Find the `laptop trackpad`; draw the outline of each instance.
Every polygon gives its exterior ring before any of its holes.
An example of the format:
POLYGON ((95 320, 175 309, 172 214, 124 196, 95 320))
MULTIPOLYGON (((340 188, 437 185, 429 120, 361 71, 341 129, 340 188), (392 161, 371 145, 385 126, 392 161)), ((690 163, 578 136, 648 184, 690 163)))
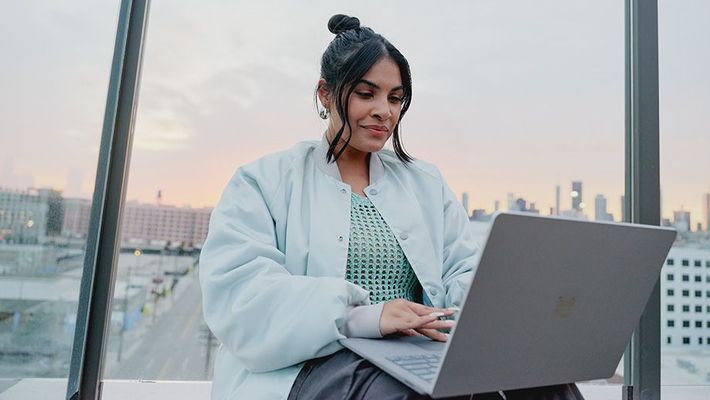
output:
POLYGON ((428 352, 440 353, 444 351, 445 343, 443 342, 434 341, 422 336, 416 336, 412 337, 403 337, 396 339, 406 343, 411 344, 428 352))

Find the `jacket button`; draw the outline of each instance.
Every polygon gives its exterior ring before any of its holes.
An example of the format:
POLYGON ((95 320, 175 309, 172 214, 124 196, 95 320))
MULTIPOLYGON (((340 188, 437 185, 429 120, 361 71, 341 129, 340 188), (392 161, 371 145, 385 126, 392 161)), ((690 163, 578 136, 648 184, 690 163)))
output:
POLYGON ((342 242, 344 238, 342 237, 344 236, 338 236, 338 241, 341 242, 342 242))
POLYGON ((369 192, 370 195, 377 195, 378 191, 375 189, 371 189, 369 192))
POLYGON ((341 188, 340 191, 340 192, 344 194, 348 191, 344 188, 341 188))
POLYGON ((407 240, 408 238, 408 234, 406 232, 402 232, 404 233, 401 233, 399 237, 400 237, 401 240, 407 240))
POLYGON ((436 296, 438 293, 437 289, 435 288, 431 288, 430 291, 432 295, 432 296, 436 296))

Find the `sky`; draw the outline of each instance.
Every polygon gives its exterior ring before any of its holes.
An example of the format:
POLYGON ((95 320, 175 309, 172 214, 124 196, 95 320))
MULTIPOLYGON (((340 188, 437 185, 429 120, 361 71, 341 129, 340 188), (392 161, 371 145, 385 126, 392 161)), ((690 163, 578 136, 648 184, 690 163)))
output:
MULTIPOLYGON (((390 40, 409 59, 413 76, 413 103, 402 124, 403 142, 410 155, 437 165, 456 194, 469 193, 469 207, 491 210, 497 199, 505 209, 507 192, 526 199, 547 214, 554 204, 555 185, 562 186, 562 209, 570 208, 571 180, 583 181, 583 198, 592 217, 594 196, 605 194, 610 211, 619 219, 620 197, 624 190, 624 2, 613 0, 482 1, 308 1, 151 1, 127 198, 150 203, 161 189, 164 204, 212 206, 236 168, 269 153, 290 147, 298 141, 320 138, 325 127, 314 109, 313 92, 319 73, 320 56, 333 37, 325 25, 333 13, 351 14, 390 40)), ((66 0, 60 3, 37 0, 4 4, 0 38, 0 53, 7 62, 0 62, 0 187, 50 186, 62 190, 67 197, 92 197, 119 1, 66 0)), ((700 222, 702 194, 710 192, 710 122, 706 114, 710 106, 710 57, 704 38, 710 37, 710 2, 700 0, 659 1, 661 176, 663 216, 682 208, 691 211, 694 222, 700 222)))

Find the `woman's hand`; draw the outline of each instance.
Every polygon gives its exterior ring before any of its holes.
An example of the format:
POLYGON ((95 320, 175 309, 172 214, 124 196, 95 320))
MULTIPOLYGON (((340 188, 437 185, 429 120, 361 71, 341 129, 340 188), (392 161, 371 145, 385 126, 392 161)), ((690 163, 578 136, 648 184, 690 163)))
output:
POLYGON ((411 336, 423 335, 429 337, 430 339, 444 342, 448 340, 448 335, 439 331, 439 329, 450 329, 454 327, 455 322, 451 320, 439 320, 440 317, 453 315, 454 310, 430 307, 420 304, 402 299, 396 299, 384 303, 379 326, 380 332, 383 336, 395 333, 400 333, 404 335, 411 336))

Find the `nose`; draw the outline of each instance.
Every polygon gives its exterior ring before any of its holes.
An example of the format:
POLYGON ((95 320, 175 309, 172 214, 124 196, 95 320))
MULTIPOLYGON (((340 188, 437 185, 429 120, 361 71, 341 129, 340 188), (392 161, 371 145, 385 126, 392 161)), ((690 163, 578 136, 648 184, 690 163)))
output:
POLYGON ((386 96, 383 98, 381 98, 373 104, 373 107, 371 113, 372 116, 380 120, 385 120, 389 119, 392 115, 392 113, 390 109, 390 105, 386 96))

